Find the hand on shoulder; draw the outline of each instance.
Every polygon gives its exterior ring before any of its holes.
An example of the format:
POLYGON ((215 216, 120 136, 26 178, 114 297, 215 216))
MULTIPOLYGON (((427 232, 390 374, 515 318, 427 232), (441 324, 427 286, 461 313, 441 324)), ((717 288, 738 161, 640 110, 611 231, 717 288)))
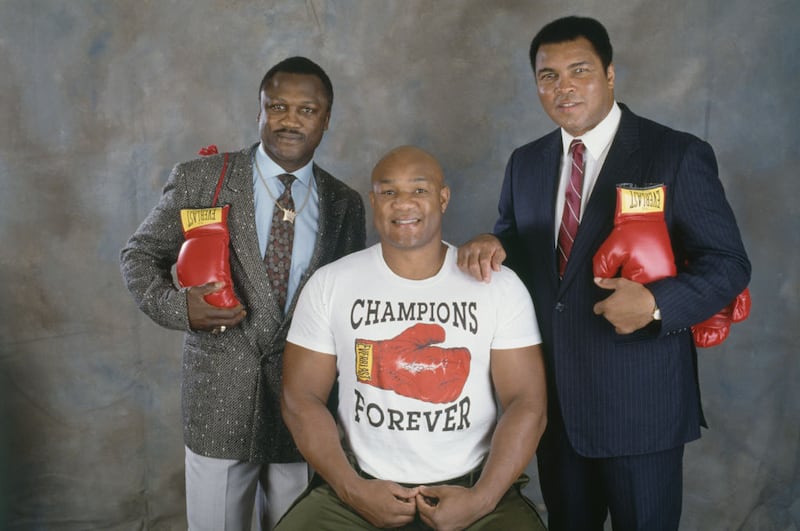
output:
POLYGON ((490 282, 492 272, 500 271, 500 267, 506 257, 506 253, 501 243, 497 237, 488 233, 480 234, 458 248, 458 267, 464 272, 472 276, 479 281, 490 282))

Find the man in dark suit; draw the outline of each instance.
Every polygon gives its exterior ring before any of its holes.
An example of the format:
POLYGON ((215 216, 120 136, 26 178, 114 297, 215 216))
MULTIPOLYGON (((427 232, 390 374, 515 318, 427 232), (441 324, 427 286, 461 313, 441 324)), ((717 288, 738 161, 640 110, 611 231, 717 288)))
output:
POLYGON ((732 211, 725 197, 712 148, 704 141, 637 116, 614 98, 615 75, 610 42, 605 28, 593 18, 566 17, 546 25, 531 42, 530 57, 541 105, 561 128, 514 151, 507 166, 494 233, 479 235, 460 249, 459 266, 487 281, 503 260, 523 279, 533 298, 542 335, 548 379, 548 425, 537 452, 541 485, 552 530, 600 531, 609 511, 614 530, 677 530, 682 500, 682 463, 684 443, 697 439, 704 421, 700 402, 696 351, 690 328, 725 307, 749 283, 750 267, 732 211), (643 284, 621 278, 595 279, 591 260, 614 226, 616 186, 622 182, 642 186, 655 182, 666 185, 665 222, 678 264, 678 275, 643 284), (582 183, 578 187, 574 213, 579 223, 574 233, 563 229, 565 208, 571 213, 566 190, 572 184, 573 166, 581 158, 582 183), (579 138, 585 147, 583 156, 574 160, 570 145, 579 138))
POLYGON ((182 395, 186 457, 187 514, 190 529, 249 529, 257 490, 262 528, 271 528, 308 482, 308 470, 281 418, 279 402, 283 350, 297 295, 305 282, 317 268, 365 246, 366 233, 362 196, 313 163, 313 155, 329 124, 333 95, 330 79, 318 65, 300 56, 281 61, 266 73, 259 88, 261 142, 237 152, 207 157, 176 165, 166 184, 160 201, 129 240, 121 254, 122 274, 140 309, 161 326, 185 331, 182 395), (180 210, 210 207, 218 190, 217 204, 230 206, 228 221, 230 233, 230 275, 234 294, 241 303, 231 308, 212 307, 203 297, 226 287, 219 283, 177 288, 170 273, 184 241, 180 210), (279 207, 293 227, 293 243, 288 281, 281 288, 274 287, 264 259, 272 240, 273 214, 279 207), (281 203, 285 188, 290 188, 294 209, 281 203), (287 172, 295 177, 284 184, 287 172))

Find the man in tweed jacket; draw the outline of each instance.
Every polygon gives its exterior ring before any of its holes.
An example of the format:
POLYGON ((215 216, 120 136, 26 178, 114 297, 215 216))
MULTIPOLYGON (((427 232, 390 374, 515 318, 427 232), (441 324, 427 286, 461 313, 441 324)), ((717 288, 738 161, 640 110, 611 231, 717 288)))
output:
POLYGON ((123 278, 141 310, 162 327, 185 331, 182 395, 186 465, 187 514, 190 529, 249 529, 254 502, 258 497, 261 527, 270 529, 307 483, 307 468, 280 416, 279 400, 283 349, 296 298, 305 281, 319 267, 365 246, 364 204, 359 194, 313 163, 312 157, 329 123, 333 94, 329 78, 318 65, 300 56, 284 60, 266 73, 260 87, 259 129, 262 142, 228 155, 226 174, 216 204, 229 206, 230 264, 233 289, 242 305, 228 309, 211 306, 202 297, 220 288, 214 284, 177 289, 171 272, 184 239, 180 219, 180 209, 211 207, 224 162, 222 153, 176 165, 166 184, 159 202, 130 239, 120 255, 123 278), (284 187, 276 176, 290 172, 297 178, 291 186, 297 214, 291 273, 285 307, 280 307, 269 281, 264 258, 273 210, 284 187))

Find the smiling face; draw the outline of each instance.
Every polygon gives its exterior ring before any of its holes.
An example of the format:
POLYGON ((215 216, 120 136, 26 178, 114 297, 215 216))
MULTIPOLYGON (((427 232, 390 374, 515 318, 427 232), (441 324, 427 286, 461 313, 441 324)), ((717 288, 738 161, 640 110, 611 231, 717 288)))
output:
POLYGON ((574 137, 579 137, 593 128, 604 119, 613 106, 614 98, 614 66, 610 65, 604 70, 600 57, 588 39, 580 37, 574 40, 541 45, 536 53, 535 72, 538 94, 542 107, 552 120, 574 137))
POLYGON ((330 115, 330 107, 322 81, 314 75, 277 72, 265 86, 260 95, 259 130, 266 153, 287 172, 292 172, 306 165, 312 158, 315 150, 328 126, 330 115))
POLYGON ((420 149, 408 146, 404 146, 393 150, 378 163, 372 173, 372 189, 369 195, 374 217, 374 225, 384 246, 389 246, 399 250, 408 250, 424 248, 439 249, 441 245, 441 228, 442 216, 449 202, 450 190, 445 184, 442 169, 432 156, 420 149))

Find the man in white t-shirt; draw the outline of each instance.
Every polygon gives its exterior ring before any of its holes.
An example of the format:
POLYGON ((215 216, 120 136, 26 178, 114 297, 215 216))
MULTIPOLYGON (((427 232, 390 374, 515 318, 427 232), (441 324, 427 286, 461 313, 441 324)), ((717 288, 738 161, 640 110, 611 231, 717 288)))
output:
POLYGON ((380 243, 319 269, 307 283, 298 301, 284 356, 282 413, 299 449, 319 477, 279 523, 277 530, 402 528, 425 529, 544 529, 535 510, 520 490, 527 480, 523 473, 535 451, 546 422, 546 391, 539 332, 531 299, 516 274, 505 268, 485 284, 458 270, 455 248, 441 240, 441 223, 451 195, 440 166, 429 153, 406 145, 389 152, 373 169, 370 199, 380 243), (338 378, 338 405, 335 419, 326 404, 338 378), (496 398, 503 412, 499 419, 496 398))

